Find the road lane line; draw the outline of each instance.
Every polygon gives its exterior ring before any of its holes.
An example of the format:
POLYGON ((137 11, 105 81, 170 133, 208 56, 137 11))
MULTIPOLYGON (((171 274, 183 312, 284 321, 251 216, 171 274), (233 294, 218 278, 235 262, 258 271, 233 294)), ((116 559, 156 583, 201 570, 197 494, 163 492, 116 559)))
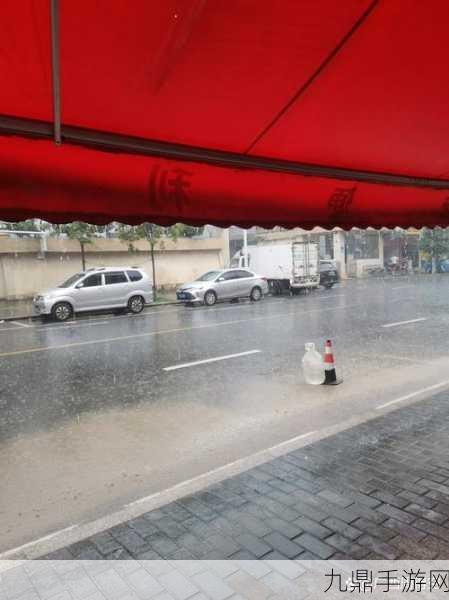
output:
POLYGON ((442 387, 449 386, 449 380, 446 380, 439 383, 419 390, 395 399, 383 404, 376 407, 376 410, 380 410, 385 408, 389 406, 412 398, 420 395, 427 392, 433 391, 442 387))
POLYGON ((10 322, 18 326, 25 328, 33 328, 33 326, 29 324, 22 323, 18 321, 12 321, 10 322))
POLYGON ((426 321, 428 319, 423 317, 419 318, 397 322, 385 324, 382 325, 383 328, 390 328, 403 325, 409 324, 426 321))
POLYGON ((371 354, 372 353, 357 352, 357 356, 365 357, 373 359, 373 358, 377 359, 388 358, 395 360, 409 362, 417 364, 428 364, 432 361, 429 360, 425 361, 423 360, 406 357, 395 355, 383 353, 384 352, 371 354))
MULTIPOLYGON (((184 306, 179 304, 179 308, 166 310, 162 308, 159 310, 147 311, 143 313, 135 315, 131 314, 111 317, 107 319, 101 319, 89 318, 63 323, 37 326, 29 325, 28 326, 18 323, 22 327, 27 327, 37 331, 41 331, 59 329, 64 330, 67 326, 76 327, 83 327, 89 325, 101 325, 107 323, 115 323, 123 319, 146 318, 156 316, 176 313, 187 314, 196 314, 201 309, 210 313, 233 309, 246 308, 263 308, 266 304, 260 304, 256 305, 251 302, 228 307, 214 307, 216 308, 198 306, 194 308, 189 312, 181 312, 184 306)), ((269 301, 267 305, 278 304, 284 302, 284 300, 277 300, 273 301, 269 301)), ((23 330, 17 327, 7 329, 8 331, 16 330, 23 330)), ((7 330, 6 328, 1 328, 0 333, 7 330)))
POLYGON ((389 288, 394 291, 395 290, 404 289, 412 287, 415 287, 411 284, 406 285, 396 286, 389 288))
POLYGON ((344 294, 334 294, 330 295, 322 296, 317 296, 317 299, 328 299, 342 297, 347 296, 344 294))
POLYGON ((297 314, 305 315, 317 312, 324 312, 357 307, 366 305, 366 303, 358 303, 356 304, 325 308, 312 309, 307 311, 302 310, 290 311, 286 313, 276 313, 268 315, 266 314, 256 317, 252 317, 230 321, 225 321, 190 327, 185 327, 152 331, 143 333, 107 338, 63 344, 51 346, 44 346, 0 353, 0 357, 6 357, 55 350, 77 347, 136 339, 171 333, 179 333, 194 330, 198 330, 244 323, 255 321, 266 320, 275 318, 276 319, 293 316, 297 314))
POLYGON ((216 362, 239 357, 246 356, 254 354, 261 353, 260 349, 253 350, 232 354, 215 357, 209 359, 205 359, 171 366, 162 368, 165 371, 172 371, 176 370, 200 365, 210 363, 216 362))
MULTIPOLYGON (((4 327, 0 329, 0 333, 4 333, 12 331, 29 332, 29 330, 26 330, 20 327, 16 327, 18 326, 14 327, 4 327)), ((34 327, 31 328, 34 329, 34 327)))
POLYGON ((110 320, 105 320, 103 321, 97 321, 93 324, 89 323, 76 323, 68 322, 64 324, 52 326, 35 327, 36 331, 43 331, 48 330, 59 329, 62 331, 69 329, 91 326, 101 325, 110 323, 110 320))

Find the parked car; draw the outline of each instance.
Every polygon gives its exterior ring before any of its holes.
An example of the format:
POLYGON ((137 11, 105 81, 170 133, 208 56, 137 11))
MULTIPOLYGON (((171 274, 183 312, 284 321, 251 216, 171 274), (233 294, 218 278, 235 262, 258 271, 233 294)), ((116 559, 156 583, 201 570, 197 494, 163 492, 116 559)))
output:
POLYGON ((236 269, 225 269, 209 271, 194 281, 183 285, 176 292, 178 300, 188 303, 203 303, 208 306, 214 305, 217 301, 226 300, 232 300, 240 298, 248 297, 253 301, 259 301, 264 295, 268 293, 268 284, 266 278, 256 274, 246 269, 236 269))
MULTIPOLYGON (((437 273, 449 273, 449 259, 436 260, 435 268, 437 273)), ((423 260, 421 263, 421 269, 426 273, 432 273, 432 260, 423 260)))
POLYGON ((59 286, 36 295, 33 300, 33 306, 36 314, 44 316, 51 316, 58 321, 66 321, 75 313, 111 309, 127 309, 135 314, 140 313, 146 304, 153 300, 153 293, 152 284, 144 271, 135 267, 108 267, 106 268, 95 268, 73 275, 59 286))
POLYGON ((320 285, 324 287, 329 289, 335 284, 339 282, 339 277, 337 269, 333 261, 329 260, 320 260, 320 266, 319 264, 320 272, 320 285))

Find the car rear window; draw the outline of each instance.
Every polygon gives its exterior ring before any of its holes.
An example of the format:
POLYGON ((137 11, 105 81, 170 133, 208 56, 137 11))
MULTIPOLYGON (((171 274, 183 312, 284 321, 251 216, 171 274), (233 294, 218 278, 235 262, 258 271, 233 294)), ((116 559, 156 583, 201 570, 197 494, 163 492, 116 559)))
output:
POLYGON ((223 279, 226 280, 232 280, 237 279, 239 278, 238 273, 238 271, 228 271, 230 272, 225 272, 223 275, 223 279))
POLYGON ((130 281, 139 281, 143 278, 142 274, 138 271, 134 270, 126 271, 130 281))
POLYGON ((108 272, 110 273, 105 273, 105 281, 106 285, 112 284, 125 283, 128 281, 124 272, 108 272))

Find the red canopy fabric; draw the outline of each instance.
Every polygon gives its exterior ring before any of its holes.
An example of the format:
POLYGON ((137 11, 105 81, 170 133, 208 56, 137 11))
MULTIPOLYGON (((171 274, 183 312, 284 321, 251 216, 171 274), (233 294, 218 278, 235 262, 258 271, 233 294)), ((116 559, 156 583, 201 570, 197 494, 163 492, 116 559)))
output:
POLYGON ((131 223, 149 221, 165 224, 176 222, 301 227, 429 226, 449 224, 449 84, 446 74, 449 51, 449 2, 445 0, 286 0, 96 0, 53 0, 57 49, 52 52, 51 3, 46 0, 7 0, 2 6, 0 70, 0 218, 13 221, 35 216, 56 222, 80 219, 100 223, 116 220, 131 223), (61 145, 52 140, 55 115, 53 90, 60 91, 61 145), (51 72, 55 52, 60 66, 51 72))

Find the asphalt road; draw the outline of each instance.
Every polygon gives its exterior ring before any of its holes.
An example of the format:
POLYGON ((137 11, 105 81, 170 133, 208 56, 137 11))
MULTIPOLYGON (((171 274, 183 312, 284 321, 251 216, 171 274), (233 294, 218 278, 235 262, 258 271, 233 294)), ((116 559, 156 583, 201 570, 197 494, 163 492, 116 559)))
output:
POLYGON ((449 344, 448 331, 449 276, 422 276, 355 281, 300 297, 268 298, 259 303, 220 304, 212 308, 167 307, 149 310, 138 317, 100 315, 63 324, 10 322, 0 325, 0 551, 13 548, 62 528, 99 517, 147 495, 296 436, 362 420, 449 387, 449 344), (300 369, 306 341, 315 341, 321 350, 327 337, 333 339, 338 371, 345 381, 339 387, 306 386, 300 369))

